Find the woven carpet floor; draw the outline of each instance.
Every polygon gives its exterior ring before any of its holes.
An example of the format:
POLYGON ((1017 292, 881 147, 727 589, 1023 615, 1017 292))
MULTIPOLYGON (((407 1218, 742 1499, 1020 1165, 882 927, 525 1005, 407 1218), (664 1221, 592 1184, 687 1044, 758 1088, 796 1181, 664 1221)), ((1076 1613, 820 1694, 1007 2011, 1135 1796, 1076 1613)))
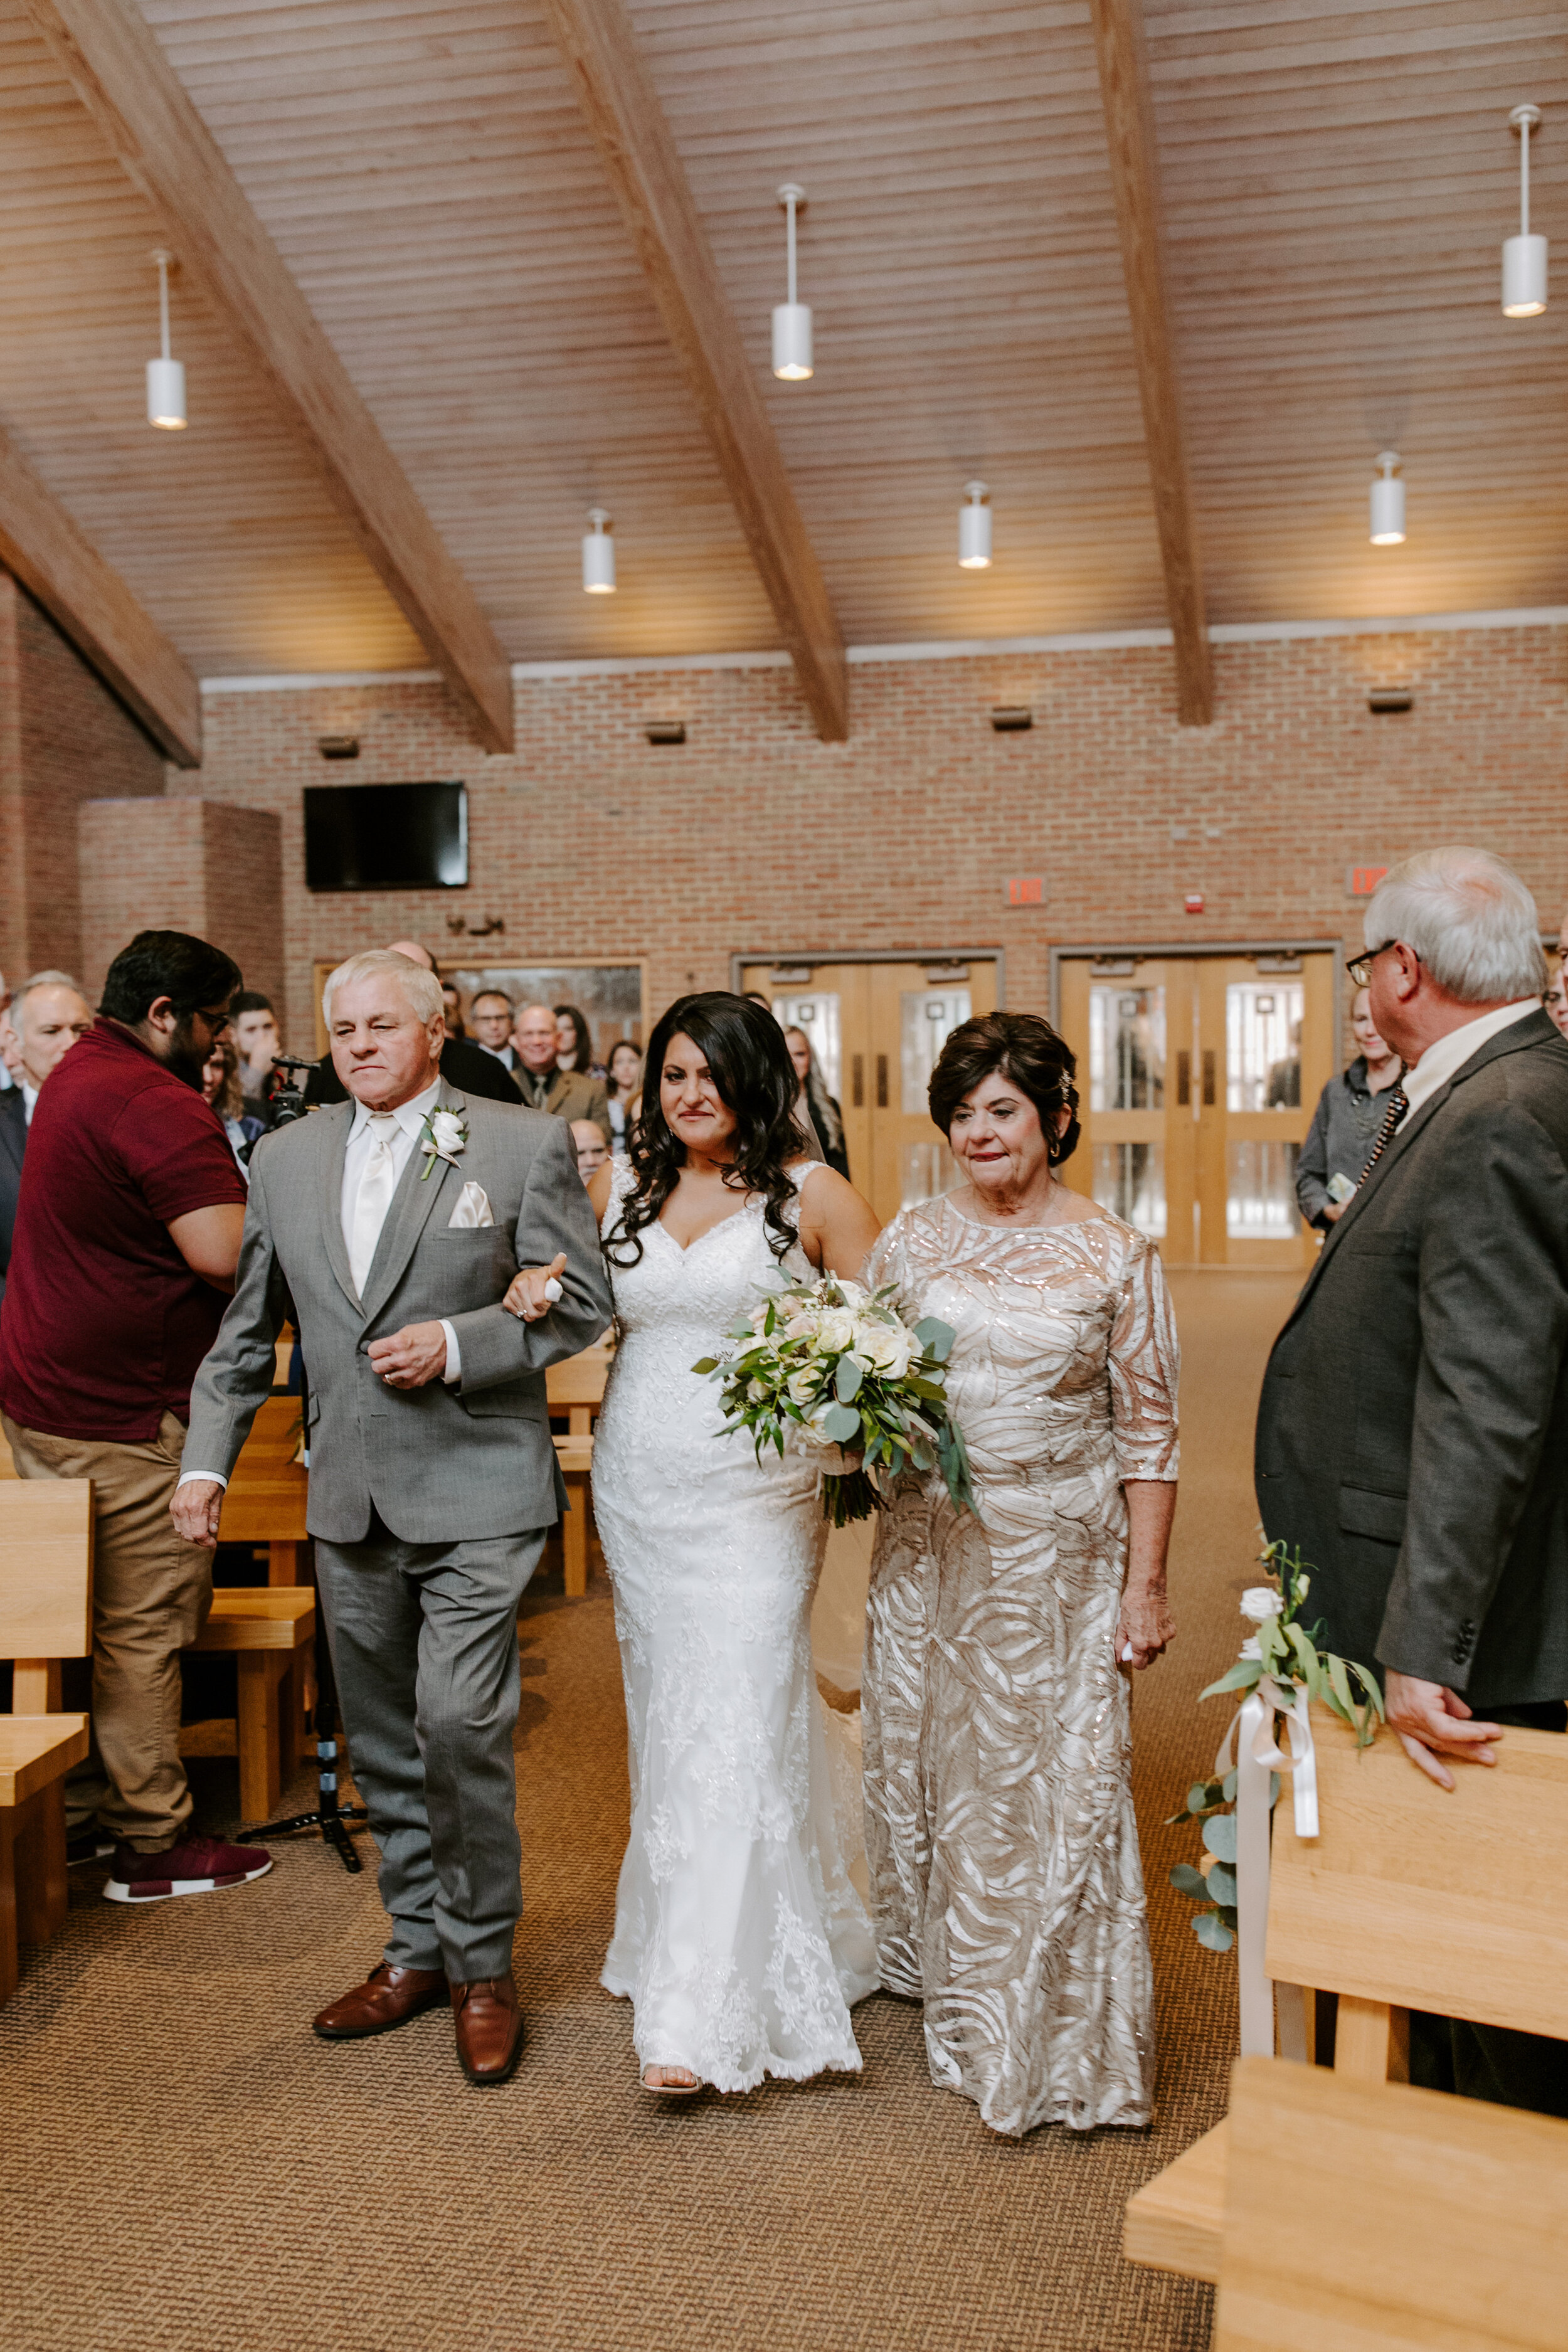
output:
MULTIPOLYGON (((601 1579, 581 1602, 540 1595, 522 1620, 524 1700, 517 1747, 527 1906, 516 1953, 531 2041, 514 2084, 481 2094, 458 2074, 443 2012, 365 2044, 322 2045, 309 2017, 377 1958, 383 1931, 372 1870, 352 1879, 316 1841, 281 1842, 274 1873, 248 1889, 134 1913, 100 1900, 100 1874, 79 1870, 64 1933, 26 1958, 22 1989, 0 2012, 0 2343, 14 2352, 692 2352, 717 2348, 1061 2352, 1199 2352, 1209 2341, 1209 2291, 1122 2263, 1119 2232, 1125 2197, 1218 2117, 1235 2042, 1233 1963, 1202 1953, 1165 1874, 1191 1842, 1160 1826, 1224 1727, 1219 1702, 1194 1712, 1194 1694, 1235 1653, 1256 1544, 1248 1469, 1252 1412, 1262 1360, 1294 1285, 1268 1276, 1176 1276, 1184 1350, 1184 1475, 1173 1565, 1179 1644, 1137 1687, 1136 1786, 1154 1927, 1162 2076, 1158 2122, 1148 2134, 1038 2132, 1020 2145, 987 2134, 968 2103, 931 2087, 914 2007, 876 1995, 856 2012, 865 2074, 664 2108, 637 2091, 627 2011, 596 1989, 626 1816, 624 1726, 609 1598, 601 1579)), ((235 1766, 201 1761, 197 1800, 211 1822, 233 1823, 235 1766)))

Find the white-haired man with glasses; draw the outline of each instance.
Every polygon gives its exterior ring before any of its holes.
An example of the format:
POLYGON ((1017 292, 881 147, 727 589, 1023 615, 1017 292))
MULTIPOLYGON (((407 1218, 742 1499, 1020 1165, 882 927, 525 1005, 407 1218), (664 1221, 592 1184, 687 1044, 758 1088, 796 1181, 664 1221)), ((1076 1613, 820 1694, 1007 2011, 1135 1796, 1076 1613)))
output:
MULTIPOLYGON (((1490 1764, 1504 1724, 1568 1729, 1568 1045, 1541 1005, 1545 972, 1535 901, 1511 868, 1486 851, 1453 846, 1415 856, 1389 873, 1366 908, 1364 953, 1350 963, 1379 1033, 1404 1063, 1372 1158, 1274 1347, 1260 1401, 1255 1471, 1265 1528, 1313 1563, 1312 1601, 1329 1646, 1383 1673, 1389 1719, 1413 1761, 1446 1790, 1455 1786, 1445 1756, 1490 1764)), ((1568 2114, 1568 2046, 1435 2019, 1413 2019, 1412 2079, 1502 2102, 1568 2114)))

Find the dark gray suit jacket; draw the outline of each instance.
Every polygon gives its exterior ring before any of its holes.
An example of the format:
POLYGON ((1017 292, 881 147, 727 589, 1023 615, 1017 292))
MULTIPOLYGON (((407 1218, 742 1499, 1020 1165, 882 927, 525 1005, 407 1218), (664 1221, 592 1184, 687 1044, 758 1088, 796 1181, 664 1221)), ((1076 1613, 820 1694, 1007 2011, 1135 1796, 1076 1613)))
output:
POLYGON ((19 1085, 0 1092, 0 1297, 4 1297, 5 1276, 8 1271, 27 1130, 23 1090, 19 1085))
POLYGON ((1527 1014, 1496 1034, 1409 1118, 1334 1226, 1271 1355, 1260 1400, 1255 1461, 1258 1498, 1268 1538, 1283 1538, 1316 1567, 1307 1612, 1323 1617, 1329 1648, 1503 1705, 1562 1699, 1568 1692, 1568 1047, 1544 1012, 1527 1014))
POLYGON ((545 1368, 595 1342, 614 1312, 593 1212, 562 1123, 531 1109, 463 1098, 444 1081, 437 1106, 462 1113, 468 1139, 455 1162, 435 1161, 416 1148, 400 1178, 361 1297, 353 1286, 340 1206, 353 1104, 331 1106, 260 1139, 256 1147, 235 1296, 194 1386, 184 1467, 229 1475, 273 1378, 275 1333, 291 1301, 310 1379, 310 1464, 307 1529, 336 1544, 363 1540, 374 1505, 394 1535, 415 1544, 496 1538, 552 1524, 561 1487, 548 1420, 545 1368), (451 1319, 461 1352, 461 1380, 405 1391, 386 1387, 368 1362, 368 1343, 413 1323, 451 1319), (548 1265, 559 1252, 567 1256, 562 1301, 531 1325, 513 1318, 500 1304, 519 1265, 548 1265), (484 1189, 493 1224, 454 1227, 450 1222, 468 1181, 484 1189))

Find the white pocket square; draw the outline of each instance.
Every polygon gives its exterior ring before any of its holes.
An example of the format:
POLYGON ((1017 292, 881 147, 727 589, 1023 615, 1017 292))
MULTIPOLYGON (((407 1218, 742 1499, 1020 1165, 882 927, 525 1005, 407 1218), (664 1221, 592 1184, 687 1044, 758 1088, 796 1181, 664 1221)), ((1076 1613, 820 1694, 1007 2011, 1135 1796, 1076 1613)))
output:
POLYGON ((448 1229, 473 1229, 491 1227, 495 1222, 488 1198, 481 1186, 470 1180, 465 1183, 448 1223, 448 1229))

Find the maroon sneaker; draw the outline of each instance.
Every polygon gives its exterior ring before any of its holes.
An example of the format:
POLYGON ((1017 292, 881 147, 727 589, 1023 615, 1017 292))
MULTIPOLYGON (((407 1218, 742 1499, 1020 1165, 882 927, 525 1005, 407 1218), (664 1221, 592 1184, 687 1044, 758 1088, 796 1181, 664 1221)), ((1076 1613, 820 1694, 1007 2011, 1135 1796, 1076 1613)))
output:
POLYGON ((103 1895, 109 1899, 131 1905, 209 1892, 247 1883, 270 1871, 273 1862, 267 1850, 229 1845, 214 1837, 196 1834, 166 1851, 142 1854, 122 1843, 116 1847, 103 1895))

